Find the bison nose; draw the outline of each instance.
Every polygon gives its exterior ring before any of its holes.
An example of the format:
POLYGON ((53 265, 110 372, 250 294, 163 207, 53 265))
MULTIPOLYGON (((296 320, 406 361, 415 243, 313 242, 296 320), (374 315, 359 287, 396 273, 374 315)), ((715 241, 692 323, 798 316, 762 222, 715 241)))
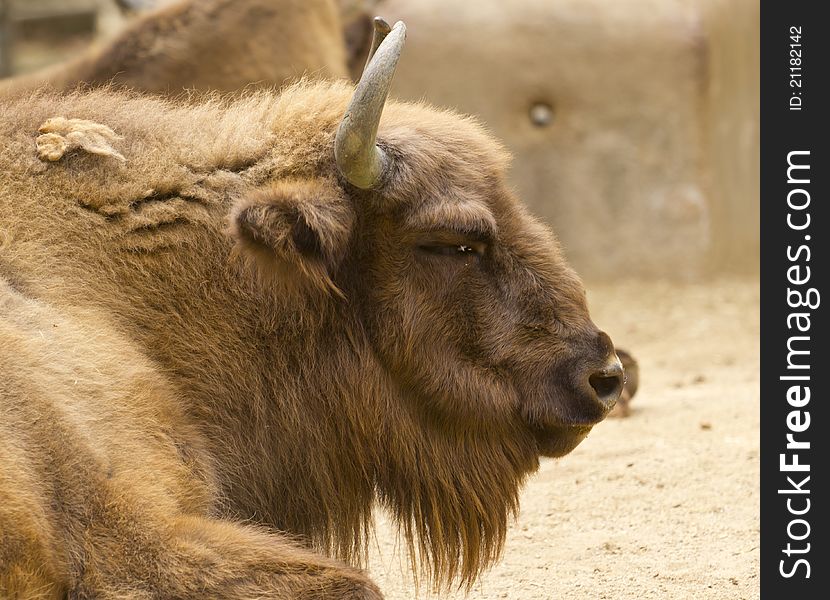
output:
POLYGON ((611 410, 620 396, 623 388, 624 380, 624 372, 622 364, 616 355, 613 353, 608 363, 603 367, 589 376, 588 381, 595 393, 597 401, 607 410, 611 410))

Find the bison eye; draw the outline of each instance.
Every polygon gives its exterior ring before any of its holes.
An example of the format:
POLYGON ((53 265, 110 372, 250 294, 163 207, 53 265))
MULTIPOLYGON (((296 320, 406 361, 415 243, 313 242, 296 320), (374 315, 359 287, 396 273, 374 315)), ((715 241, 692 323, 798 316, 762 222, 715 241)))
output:
POLYGON ((431 255, 457 257, 479 256, 483 255, 486 248, 485 244, 478 242, 457 242, 449 243, 432 242, 419 244, 418 249, 423 252, 431 255))

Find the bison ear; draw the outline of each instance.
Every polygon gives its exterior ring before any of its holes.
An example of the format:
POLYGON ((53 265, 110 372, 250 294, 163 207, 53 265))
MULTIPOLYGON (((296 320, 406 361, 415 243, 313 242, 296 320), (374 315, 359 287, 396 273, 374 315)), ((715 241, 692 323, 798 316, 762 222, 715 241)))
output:
POLYGON ((333 280, 346 253, 354 223, 353 210, 342 194, 340 188, 333 183, 318 180, 308 181, 282 181, 266 189, 261 189, 237 202, 231 215, 231 235, 235 238, 240 252, 254 260, 262 273, 290 284, 309 284, 318 289, 342 295, 333 280))

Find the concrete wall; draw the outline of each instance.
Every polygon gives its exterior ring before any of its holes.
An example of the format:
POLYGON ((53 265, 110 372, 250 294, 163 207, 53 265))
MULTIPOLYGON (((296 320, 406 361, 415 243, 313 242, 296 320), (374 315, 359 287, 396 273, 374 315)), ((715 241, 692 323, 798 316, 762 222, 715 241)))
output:
POLYGON ((606 0, 380 0, 374 10, 391 21, 402 18, 408 25, 407 44, 392 93, 400 98, 421 99, 479 116, 514 153, 513 181, 521 196, 557 231, 574 265, 588 276, 619 277, 634 275, 694 278, 713 268, 732 266, 751 268, 757 261, 758 186, 758 3, 749 1, 606 0))
POLYGON ((760 122, 760 9, 758 0, 707 0, 702 5, 709 46, 708 75, 705 84, 707 114, 705 118, 707 170, 711 179, 711 201, 714 213, 714 266, 733 270, 757 270, 759 266, 760 184, 759 126, 760 122))

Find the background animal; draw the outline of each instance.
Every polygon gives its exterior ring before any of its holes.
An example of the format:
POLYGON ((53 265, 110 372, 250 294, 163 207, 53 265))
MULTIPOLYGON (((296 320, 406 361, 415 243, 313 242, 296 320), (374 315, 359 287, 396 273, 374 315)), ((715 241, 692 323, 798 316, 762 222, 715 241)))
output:
POLYGON ((609 415, 611 417, 628 417, 631 413, 631 402, 639 387, 639 365, 637 361, 631 353, 623 349, 617 348, 616 352, 623 366, 625 374, 625 381, 622 392, 615 406, 609 415))
POLYGON ((563 258, 553 235, 529 215, 505 185, 506 152, 474 121, 424 106, 384 102, 405 36, 399 23, 378 49, 355 92, 343 82, 302 82, 277 95, 267 91, 232 100, 182 104, 105 89, 60 96, 43 92, 7 103, 0 119, 0 309, 2 386, 0 390, 0 592, 10 597, 57 597, 378 598, 379 592, 363 573, 321 553, 361 562, 376 503, 391 510, 413 555, 434 582, 471 582, 499 556, 520 486, 542 457, 570 452, 611 409, 622 388, 622 370, 610 340, 589 319, 583 286, 563 258))
POLYGON ((213 90, 232 92, 245 88, 278 86, 304 75, 311 78, 336 78, 349 76, 349 63, 363 62, 365 42, 360 42, 356 30, 366 32, 369 20, 366 15, 352 11, 348 16, 351 52, 347 48, 339 8, 333 0, 182 0, 141 15, 124 31, 108 43, 66 63, 0 83, 0 96, 21 94, 46 85, 52 89, 69 90, 81 85, 98 86, 110 83, 146 92, 175 95, 185 90, 213 90))

